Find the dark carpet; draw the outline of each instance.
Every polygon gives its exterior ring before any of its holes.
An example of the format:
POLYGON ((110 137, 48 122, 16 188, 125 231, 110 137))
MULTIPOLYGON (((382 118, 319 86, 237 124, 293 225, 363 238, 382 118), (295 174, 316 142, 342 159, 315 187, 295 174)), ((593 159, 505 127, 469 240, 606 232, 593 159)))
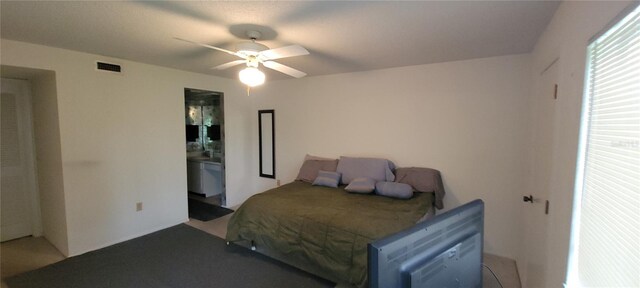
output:
POLYGON ((335 284, 234 244, 227 246, 224 240, 183 224, 115 245, 64 260, 60 262, 6 279, 9 288, 36 287, 94 288, 111 287, 125 288, 130 287, 140 288, 187 287, 191 288, 206 287, 334 287, 335 284))
POLYGON ((193 218, 202 221, 208 221, 224 216, 233 212, 233 210, 200 201, 194 199, 188 198, 188 210, 189 218, 193 218))

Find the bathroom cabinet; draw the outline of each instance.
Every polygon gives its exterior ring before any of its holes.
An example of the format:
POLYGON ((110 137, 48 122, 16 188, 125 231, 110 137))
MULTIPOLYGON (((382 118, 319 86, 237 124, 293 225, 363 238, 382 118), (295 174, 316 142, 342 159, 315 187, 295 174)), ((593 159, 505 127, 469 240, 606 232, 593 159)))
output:
POLYGON ((209 197, 221 194, 223 189, 222 184, 222 168, 220 163, 210 161, 194 160, 187 160, 187 174, 188 188, 189 192, 200 194, 206 197, 209 197))

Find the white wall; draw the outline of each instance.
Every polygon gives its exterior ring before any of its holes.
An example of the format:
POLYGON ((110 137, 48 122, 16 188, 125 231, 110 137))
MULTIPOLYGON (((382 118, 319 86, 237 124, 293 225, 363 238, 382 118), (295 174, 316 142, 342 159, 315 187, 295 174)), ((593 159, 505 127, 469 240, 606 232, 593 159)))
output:
MULTIPOLYGON (((446 189, 445 206, 449 209, 477 198, 483 199, 486 204, 486 252, 515 258, 519 240, 511 234, 518 229, 520 213, 519 208, 523 191, 526 155, 528 87, 529 86, 529 55, 508 56, 344 74, 271 82, 253 92, 257 107, 253 110, 275 108, 277 178, 285 183, 294 179, 306 153, 335 157, 342 155, 383 157, 391 160, 401 167, 417 166, 434 168, 441 171, 446 189)), ((261 180, 261 188, 267 188, 274 185, 273 181, 261 180)))
POLYGON ((521 239, 512 235, 521 223, 521 197, 525 191, 529 128, 528 92, 530 80, 555 58, 560 56, 558 113, 555 122, 561 132, 556 145, 558 180, 554 184, 551 203, 558 203, 552 217, 549 284, 559 286, 564 277, 568 244, 586 46, 587 40, 630 2, 579 2, 569 1, 562 4, 534 50, 530 63, 529 55, 518 55, 271 82, 255 90, 249 98, 236 81, 66 50, 2 39, 1 64, 52 70, 56 72, 61 144, 70 256, 186 221, 186 171, 184 159, 182 89, 188 87, 225 92, 228 206, 238 205, 252 194, 275 185, 275 181, 257 177, 257 109, 276 108, 277 177, 285 183, 294 179, 305 153, 337 157, 341 155, 387 157, 400 166, 422 166, 436 168, 442 172, 447 192, 444 203, 449 208, 480 197, 486 202, 486 252, 518 259, 518 266, 526 261, 526 255, 519 253, 521 239), (124 75, 118 76, 94 71, 94 60, 113 60, 124 65, 124 75), (146 209, 136 213, 134 208, 137 201, 143 201, 146 209))
POLYGON ((56 83, 55 72, 44 72, 30 80, 32 91, 32 113, 36 151, 38 184, 40 197, 40 207, 44 237, 65 255, 69 254, 68 246, 65 201, 63 182, 60 134, 57 104, 56 83))
POLYGON ((255 157, 251 145, 256 137, 252 133, 251 98, 247 97, 240 85, 234 80, 187 72, 101 56, 3 39, 1 61, 3 65, 51 70, 56 72, 57 103, 59 122, 61 155, 68 242, 68 255, 79 254, 183 222, 187 220, 186 167, 186 149, 184 139, 184 87, 224 92, 225 96, 226 152, 227 166, 227 198, 229 206, 236 205, 255 192, 254 184, 242 181, 249 177, 255 157), (122 76, 95 70, 95 60, 108 61, 124 65, 122 76), (143 211, 135 212, 136 201, 145 203, 143 211))
MULTIPOLYGON (((532 81, 539 77, 541 73, 554 59, 558 58, 558 99, 556 103, 554 123, 555 135, 553 151, 554 161, 551 166, 540 168, 552 171, 553 177, 549 198, 551 204, 548 222, 548 244, 545 287, 561 287, 565 279, 569 245, 578 140, 582 103, 586 55, 586 49, 589 39, 601 30, 622 10, 629 5, 630 1, 604 1, 600 2, 580 1, 564 1, 557 10, 552 20, 538 42, 532 54, 532 81)), ((521 247, 517 260, 523 283, 527 282, 527 256, 536 253, 536 247, 521 247)), ((530 191, 535 192, 535 187, 530 187, 530 191)), ((531 228, 523 225, 523 229, 531 228)), ((536 91, 531 91, 534 96, 536 91)), ((521 243, 526 242, 522 238, 521 243)))

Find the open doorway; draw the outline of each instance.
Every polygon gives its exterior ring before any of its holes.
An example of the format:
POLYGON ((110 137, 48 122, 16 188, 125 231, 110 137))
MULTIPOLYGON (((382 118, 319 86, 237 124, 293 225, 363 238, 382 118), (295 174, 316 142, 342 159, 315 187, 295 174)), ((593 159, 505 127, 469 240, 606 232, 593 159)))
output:
POLYGON ((62 169, 56 83, 56 75, 54 71, 4 65, 0 65, 0 87, 2 99, 0 106, 2 154, 1 160, 2 166, 0 221, 1 277, 3 281, 8 277, 42 267, 64 259, 68 252, 67 232, 62 169))
POLYGON ((1 111, 1 148, 2 178, 1 197, 0 240, 2 242, 32 235, 37 237, 42 234, 40 211, 40 204, 37 185, 34 140, 32 124, 30 85, 28 80, 1 78, 1 101, 0 105, 1 111))
POLYGON ((68 248, 66 218, 62 172, 61 147, 57 99, 56 76, 55 71, 4 65, 0 65, 2 100, 1 106, 2 130, 1 136, 2 142, 2 195, 1 207, 2 241, 30 235, 35 238, 43 236, 64 255, 68 255, 68 248))
POLYGON ((192 211, 200 208, 209 209, 201 203, 213 205, 215 209, 226 205, 225 177, 224 112, 224 93, 190 88, 185 88, 185 138, 187 153, 187 186, 189 201, 189 210, 191 219, 196 214, 192 211))

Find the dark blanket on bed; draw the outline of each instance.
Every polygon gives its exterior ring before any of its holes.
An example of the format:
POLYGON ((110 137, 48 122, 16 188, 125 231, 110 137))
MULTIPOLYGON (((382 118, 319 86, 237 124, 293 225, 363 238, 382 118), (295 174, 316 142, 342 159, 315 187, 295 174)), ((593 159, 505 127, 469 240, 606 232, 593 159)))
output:
POLYGON ((425 214, 433 202, 433 193, 415 193, 411 199, 403 200, 374 195, 351 194, 345 191, 344 187, 334 188, 322 187, 299 181, 295 181, 277 188, 252 196, 237 210, 228 224, 227 241, 252 240, 257 245, 285 256, 285 261, 291 264, 303 263, 314 268, 310 272, 321 275, 331 275, 333 279, 328 279, 362 287, 366 285, 367 261, 367 243, 412 226, 425 214))

